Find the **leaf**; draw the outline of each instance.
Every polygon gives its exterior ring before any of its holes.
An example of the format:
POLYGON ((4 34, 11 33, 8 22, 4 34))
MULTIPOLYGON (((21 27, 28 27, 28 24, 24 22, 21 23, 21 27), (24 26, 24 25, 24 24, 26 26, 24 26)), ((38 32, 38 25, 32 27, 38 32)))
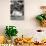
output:
POLYGON ((40 21, 44 20, 44 18, 40 15, 39 15, 35 18, 40 21))

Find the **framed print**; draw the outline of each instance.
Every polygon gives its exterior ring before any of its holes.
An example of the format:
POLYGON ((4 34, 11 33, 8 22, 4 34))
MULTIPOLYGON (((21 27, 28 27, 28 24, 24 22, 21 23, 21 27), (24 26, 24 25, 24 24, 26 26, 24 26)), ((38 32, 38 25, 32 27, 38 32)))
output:
POLYGON ((10 11, 11 16, 11 20, 24 20, 24 0, 11 0, 10 11))

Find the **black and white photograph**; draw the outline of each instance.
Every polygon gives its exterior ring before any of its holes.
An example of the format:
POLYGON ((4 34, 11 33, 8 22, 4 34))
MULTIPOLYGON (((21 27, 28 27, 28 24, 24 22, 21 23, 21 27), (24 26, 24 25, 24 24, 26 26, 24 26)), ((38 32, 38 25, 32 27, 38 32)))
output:
POLYGON ((10 10, 11 20, 24 20, 24 0, 12 0, 9 2, 11 2, 10 6, 10 10))

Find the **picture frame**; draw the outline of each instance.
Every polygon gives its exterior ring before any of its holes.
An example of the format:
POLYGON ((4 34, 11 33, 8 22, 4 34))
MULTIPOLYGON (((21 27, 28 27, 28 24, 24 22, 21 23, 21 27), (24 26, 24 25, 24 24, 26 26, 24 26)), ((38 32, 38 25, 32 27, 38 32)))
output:
POLYGON ((11 20, 24 20, 24 0, 11 0, 10 10, 11 20))

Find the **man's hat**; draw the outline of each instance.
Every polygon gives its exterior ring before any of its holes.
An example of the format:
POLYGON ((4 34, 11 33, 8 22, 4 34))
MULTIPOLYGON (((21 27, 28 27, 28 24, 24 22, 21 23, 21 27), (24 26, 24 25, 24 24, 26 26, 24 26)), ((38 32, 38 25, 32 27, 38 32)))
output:
POLYGON ((40 9, 46 9, 46 6, 40 6, 40 9))

